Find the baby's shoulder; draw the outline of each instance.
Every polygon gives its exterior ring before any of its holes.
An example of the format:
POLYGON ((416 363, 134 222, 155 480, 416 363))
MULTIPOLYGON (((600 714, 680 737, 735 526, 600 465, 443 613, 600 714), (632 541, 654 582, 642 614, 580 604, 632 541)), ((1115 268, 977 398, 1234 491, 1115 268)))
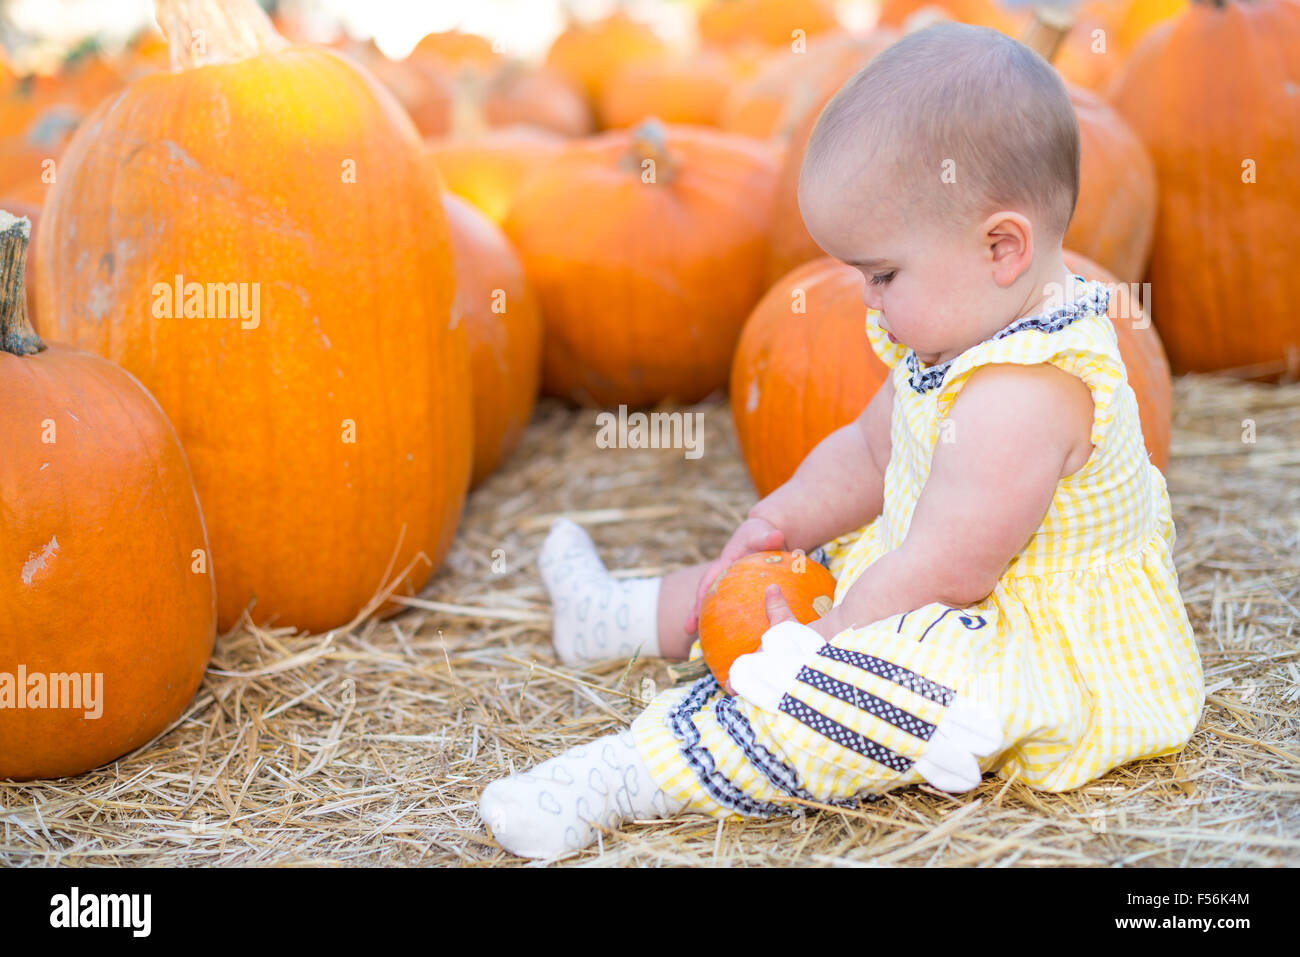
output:
POLYGON ((1046 451, 1059 451, 1064 460, 1061 478, 1070 475, 1086 463, 1093 449, 1091 439, 1094 411, 1094 399, 1089 385, 1078 376, 1050 362, 1029 364, 1011 363, 990 363, 972 369, 949 413, 960 435, 962 427, 980 433, 1014 435, 1027 445, 1046 451))

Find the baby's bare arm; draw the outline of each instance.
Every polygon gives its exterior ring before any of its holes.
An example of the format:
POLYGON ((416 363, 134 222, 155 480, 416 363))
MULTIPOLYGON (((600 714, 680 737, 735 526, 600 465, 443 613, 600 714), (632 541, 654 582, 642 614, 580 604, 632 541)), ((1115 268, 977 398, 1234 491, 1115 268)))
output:
POLYGON ((888 378, 858 418, 832 433, 813 449, 786 483, 756 504, 748 514, 765 520, 784 532, 787 548, 809 550, 864 525, 880 514, 883 506, 884 474, 891 455, 890 432, 894 393, 892 380, 888 378))
POLYGON ((987 365, 973 372, 949 414, 951 440, 936 443, 929 475, 919 497, 904 542, 868 567, 834 610, 814 626, 828 639, 848 627, 860 626, 937 601, 958 609, 987 598, 1009 563, 1040 525, 1061 479, 1081 465, 1089 453, 1093 404, 1087 387, 1080 379, 1052 366, 987 365))

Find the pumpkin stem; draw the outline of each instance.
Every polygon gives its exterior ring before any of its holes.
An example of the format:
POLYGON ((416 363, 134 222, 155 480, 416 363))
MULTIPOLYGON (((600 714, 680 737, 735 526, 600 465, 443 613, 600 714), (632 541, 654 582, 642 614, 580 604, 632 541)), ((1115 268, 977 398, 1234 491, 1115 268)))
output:
POLYGON ((449 136, 456 138, 470 138, 481 135, 487 131, 488 125, 483 106, 485 95, 484 88, 485 82, 478 72, 468 67, 457 71, 454 80, 451 108, 449 136))
POLYGON ((624 157, 623 164, 625 168, 640 175, 645 182, 666 184, 672 181, 679 165, 677 159, 669 153, 666 142, 666 132, 664 124, 657 117, 649 117, 631 131, 631 147, 624 157))
POLYGON ((30 236, 31 224, 27 217, 16 217, 4 210, 0 210, 0 350, 18 356, 33 355, 47 348, 33 330, 27 315, 24 274, 27 248, 30 236))
POLYGON ((1042 56, 1048 63, 1052 63, 1061 46, 1074 24, 1073 12, 1068 8, 1037 4, 1033 7, 1033 15, 1019 41, 1042 56))
POLYGON ((275 30, 267 16, 254 0, 155 0, 155 16, 168 42, 172 69, 176 71, 212 64, 228 63, 284 48, 288 43, 275 30))

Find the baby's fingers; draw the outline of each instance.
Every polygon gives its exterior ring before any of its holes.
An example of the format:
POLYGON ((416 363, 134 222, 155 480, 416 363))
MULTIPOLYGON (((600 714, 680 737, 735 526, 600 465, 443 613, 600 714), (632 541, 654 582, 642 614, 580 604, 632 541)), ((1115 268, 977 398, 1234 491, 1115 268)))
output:
POLYGON ((700 580, 693 606, 685 622, 685 630, 688 635, 696 633, 698 628, 700 612, 704 598, 712 585, 724 567, 720 562, 715 562, 707 566, 700 580))
POLYGON ((795 620, 795 616, 789 608, 778 585, 772 584, 767 587, 765 591, 766 610, 770 625, 774 626, 783 622, 795 620))

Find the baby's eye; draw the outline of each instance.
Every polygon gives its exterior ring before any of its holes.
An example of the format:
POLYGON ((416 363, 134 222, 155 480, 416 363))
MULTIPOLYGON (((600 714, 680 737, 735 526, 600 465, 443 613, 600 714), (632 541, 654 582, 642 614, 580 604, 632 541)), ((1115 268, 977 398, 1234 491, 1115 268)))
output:
POLYGON ((888 283, 895 276, 895 272, 888 272, 890 273, 878 274, 874 274, 869 281, 874 285, 883 285, 888 283))

